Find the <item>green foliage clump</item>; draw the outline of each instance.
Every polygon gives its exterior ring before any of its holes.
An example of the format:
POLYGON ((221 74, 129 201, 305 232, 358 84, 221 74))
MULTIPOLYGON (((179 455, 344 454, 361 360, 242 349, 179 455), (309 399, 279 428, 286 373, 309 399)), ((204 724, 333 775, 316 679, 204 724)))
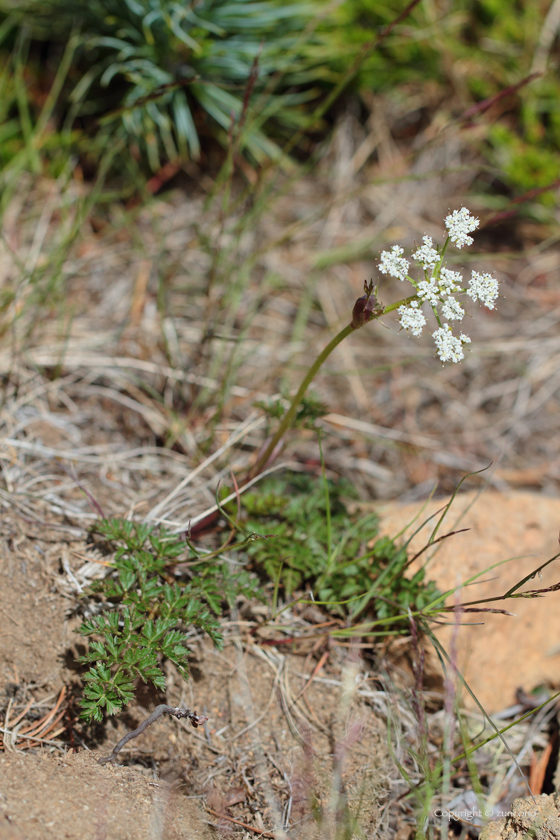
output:
MULTIPOLYGON (((330 412, 329 406, 323 402, 314 393, 307 393, 302 399, 298 407, 297 412, 292 424, 291 428, 313 428, 316 420, 330 412)), ((289 403, 289 397, 283 399, 277 399, 268 401, 255 401, 254 406, 264 411, 268 418, 281 420, 287 412, 289 403)))
MULTIPOLYGON (((355 89, 373 91, 393 91, 398 85, 433 80, 443 81, 444 76, 441 58, 438 48, 439 32, 431 25, 430 14, 424 3, 420 3, 397 29, 395 33, 378 48, 368 52, 358 69, 354 83, 355 89)), ((330 63, 334 70, 341 74, 354 62, 364 46, 375 41, 384 28, 392 23, 407 4, 381 3, 377 0, 346 0, 338 4, 324 24, 325 36, 330 46, 330 63)), ((454 30, 461 24, 455 15, 450 22, 454 30)), ((449 33, 449 23, 445 29, 449 33)))
POLYGON ((295 474, 286 479, 270 479, 260 485, 258 492, 245 494, 242 503, 249 518, 245 527, 253 531, 265 531, 275 535, 275 539, 250 544, 247 550, 260 571, 274 581, 280 581, 289 597, 295 589, 305 587, 312 590, 316 600, 329 602, 336 612, 354 618, 367 611, 379 618, 388 618, 406 613, 408 607, 414 610, 425 606, 439 595, 434 583, 425 581, 423 569, 408 578, 403 574, 408 561, 406 549, 399 549, 389 537, 378 538, 378 518, 374 513, 360 518, 350 516, 343 499, 353 495, 351 486, 345 483, 321 482, 304 475, 295 474))
MULTIPOLYGON (((560 178, 560 161, 557 150, 547 146, 542 147, 526 141, 515 132, 503 125, 497 124, 489 128, 488 139, 492 147, 492 157, 500 168, 504 180, 514 185, 524 192, 537 188, 545 187, 560 178)), ((551 192, 540 197, 542 202, 549 205, 554 205, 557 199, 551 192)))
POLYGON ((85 636, 94 637, 86 654, 78 660, 91 666, 83 678, 86 684, 81 702, 81 716, 88 721, 101 721, 104 709, 108 714, 115 714, 133 699, 135 680, 148 681, 160 689, 165 689, 165 679, 161 666, 162 658, 172 661, 185 677, 188 673, 188 651, 184 643, 185 633, 190 627, 198 627, 208 634, 219 648, 222 644, 222 634, 217 620, 224 602, 233 600, 240 593, 250 596, 257 594, 256 582, 242 569, 236 569, 233 576, 228 563, 219 560, 215 553, 202 558, 196 554, 191 544, 174 536, 126 521, 111 519, 96 523, 95 531, 116 547, 114 558, 114 573, 109 577, 93 583, 88 594, 102 600, 104 608, 101 614, 83 622, 78 632, 85 636), (195 555, 188 572, 181 579, 173 580, 170 569, 184 552, 195 555))
POLYGON ((425 573, 423 569, 418 570, 412 577, 408 578, 403 574, 409 560, 405 549, 397 547, 392 539, 386 536, 377 539, 370 552, 336 565, 330 574, 322 577, 319 592, 320 599, 331 601, 352 599, 348 611, 353 618, 362 613, 371 605, 377 619, 384 619, 403 614, 407 609, 418 610, 422 609, 432 602, 440 594, 435 584, 425 580, 425 573))
POLYGON ((202 0, 195 5, 168 0, 32 0, 19 4, 14 13, 21 16, 21 26, 31 26, 37 38, 67 40, 79 29, 81 48, 76 64, 81 74, 68 99, 72 118, 93 116, 112 129, 113 135, 138 146, 154 171, 167 159, 200 158, 201 136, 210 134, 226 145, 231 134, 243 124, 242 136, 237 137, 238 148, 245 148, 255 161, 279 157, 279 148, 262 129, 266 123, 291 132, 301 124, 300 106, 318 93, 311 88, 320 73, 314 66, 326 61, 312 58, 307 47, 314 37, 309 27, 318 9, 317 3, 273 0, 202 0), (294 89, 303 83, 307 89, 294 89))

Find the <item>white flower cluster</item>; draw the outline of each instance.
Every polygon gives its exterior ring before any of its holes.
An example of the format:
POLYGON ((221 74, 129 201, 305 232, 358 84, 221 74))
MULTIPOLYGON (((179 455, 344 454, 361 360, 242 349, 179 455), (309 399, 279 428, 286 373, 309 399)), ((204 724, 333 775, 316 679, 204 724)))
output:
POLYGON ((426 319, 422 311, 419 307, 418 301, 414 300, 410 304, 399 307, 398 313, 401 317, 400 322, 402 328, 409 330, 413 336, 420 336, 423 328, 426 324, 426 319))
POLYGON ((490 309, 494 309, 494 302, 497 298, 499 293, 498 281, 489 274, 480 274, 474 271, 473 272, 466 294, 470 296, 475 303, 478 300, 490 309))
POLYGON ((438 350, 438 354, 442 362, 451 361, 456 363, 464 359, 463 344, 470 343, 471 339, 462 332, 458 338, 452 334, 451 328, 446 322, 444 326, 435 331, 432 335, 436 344, 438 350))
POLYGON ((434 268, 439 261, 440 257, 437 250, 433 248, 433 243, 432 238, 428 236, 423 236, 423 245, 412 255, 413 259, 422 264, 423 269, 427 271, 434 268))
POLYGON ((479 220, 471 215, 465 206, 447 216, 444 223, 449 235, 441 251, 434 247, 432 237, 423 236, 423 245, 411 256, 424 271, 424 279, 416 281, 408 275, 409 263, 403 256, 405 249, 396 245, 389 251, 382 252, 379 267, 380 271, 403 281, 407 280, 416 288, 416 295, 397 309, 401 327, 414 336, 420 336, 427 322, 421 307, 425 303, 430 305, 440 327, 432 334, 437 348, 438 355, 442 361, 458 362, 464 358, 463 346, 471 341, 463 332, 456 338, 448 321, 461 321, 466 313, 454 293, 467 294, 474 303, 478 301, 492 310, 499 293, 499 282, 490 274, 473 271, 467 287, 463 288, 463 278, 460 273, 446 268, 443 264, 447 247, 450 241, 459 249, 472 244, 473 240, 469 234, 479 226, 479 220))
POLYGON ((381 261, 378 267, 381 273, 390 275, 403 281, 407 278, 407 274, 409 266, 409 262, 402 256, 404 249, 398 245, 394 245, 390 252, 382 252, 381 257, 381 261))
POLYGON ((448 215, 445 220, 445 225, 447 229, 450 240, 460 249, 464 246, 468 246, 472 244, 474 240, 468 234, 474 231, 479 226, 479 220, 471 216, 467 208, 464 207, 459 210, 455 210, 452 214, 448 215))

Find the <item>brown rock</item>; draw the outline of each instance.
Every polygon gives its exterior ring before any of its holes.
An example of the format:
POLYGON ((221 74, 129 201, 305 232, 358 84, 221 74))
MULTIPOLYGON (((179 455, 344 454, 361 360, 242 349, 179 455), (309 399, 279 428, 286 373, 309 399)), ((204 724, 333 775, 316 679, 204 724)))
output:
MULTIPOLYGON (((438 532, 438 537, 455 529, 470 528, 467 533, 457 534, 423 555, 413 569, 427 561, 427 577, 435 581, 442 591, 462 585, 459 595, 462 603, 503 594, 538 566, 558 553, 558 535, 560 523, 560 499, 527 492, 504 494, 487 491, 479 495, 473 492, 458 495, 438 532), (466 585, 468 580, 485 570, 478 582, 466 585)), ((560 592, 552 592, 540 598, 516 598, 481 605, 511 611, 515 616, 485 613, 464 613, 459 627, 436 627, 436 634, 448 651, 453 633, 457 636, 457 662, 470 687, 488 712, 495 712, 514 703, 516 689, 522 687, 526 692, 541 684, 560 685, 560 592)), ((440 499, 428 503, 420 515, 421 503, 378 507, 383 533, 393 536, 411 524, 402 540, 450 499, 440 499)), ((520 589, 525 592, 550 586, 560 581, 560 557, 520 589)), ((436 517, 415 536, 410 545, 413 553, 425 545, 438 518, 436 517)), ((475 702, 464 692, 462 699, 465 705, 472 708, 475 702)), ((452 595, 446 603, 454 603, 452 595)))
POLYGON ((495 821, 487 825, 481 833, 480 840, 532 840, 557 840, 560 836, 560 814, 559 810, 560 798, 558 794, 552 795, 539 795, 532 798, 514 800, 510 814, 504 818, 495 821))

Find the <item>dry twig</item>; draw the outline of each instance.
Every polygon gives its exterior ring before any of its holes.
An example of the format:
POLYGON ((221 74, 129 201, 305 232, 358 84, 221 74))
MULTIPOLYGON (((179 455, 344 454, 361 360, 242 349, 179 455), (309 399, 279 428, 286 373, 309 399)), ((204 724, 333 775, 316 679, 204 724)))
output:
POLYGON ((170 714, 178 719, 185 718, 189 719, 193 727, 195 728, 205 723, 209 718, 203 715, 199 715, 189 709, 184 709, 172 707, 165 704, 159 704, 152 714, 146 719, 134 730, 126 734, 117 744, 110 755, 99 759, 98 763, 102 765, 110 762, 114 762, 118 754, 125 744, 130 740, 137 737, 144 732, 146 728, 152 724, 160 717, 164 714, 170 714))

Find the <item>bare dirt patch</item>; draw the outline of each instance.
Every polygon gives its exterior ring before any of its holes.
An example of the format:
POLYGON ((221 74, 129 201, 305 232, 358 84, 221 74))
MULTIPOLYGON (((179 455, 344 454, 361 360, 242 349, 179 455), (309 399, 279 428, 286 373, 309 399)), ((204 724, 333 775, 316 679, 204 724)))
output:
POLYGON ((63 655, 71 640, 68 616, 64 613, 68 605, 54 589, 54 567, 60 560, 61 553, 68 550, 66 545, 61 545, 55 534, 42 540, 27 537, 20 523, 12 525, 8 519, 3 519, 4 543, 0 564, 0 683, 4 689, 11 684, 13 693, 22 684, 56 692, 63 686, 63 655))
POLYGON ((215 833, 202 821, 198 806, 161 780, 153 781, 139 769, 131 767, 100 767, 92 752, 77 753, 24 755, 7 754, 0 757, 0 836, 15 840, 44 840, 46 836, 75 840, 91 837, 101 840, 173 840, 209 840, 215 833))
MULTIPOLYGON (((168 665, 166 696, 140 689, 135 704, 102 726, 84 727, 76 717, 75 699, 79 691, 79 674, 73 662, 81 638, 72 632, 79 622, 75 600, 67 594, 69 578, 76 577, 91 546, 49 542, 49 550, 35 551, 42 544, 18 521, 13 525, 14 547, 2 555, 0 704, 3 710, 0 773, 1 835, 32 840, 50 835, 70 838, 183 838, 211 836, 211 824, 222 831, 244 832, 249 825, 258 833, 290 824, 297 833, 305 827, 306 836, 324 836, 324 820, 353 818, 367 837, 387 829, 388 761, 385 730, 369 668, 354 650, 308 641, 290 643, 285 626, 262 627, 262 608, 245 605, 243 616, 225 624, 226 646, 222 652, 202 638, 192 638, 192 674, 188 684, 168 665), (205 726, 195 731, 184 721, 163 717, 121 751, 116 767, 97 765, 97 758, 108 755, 121 737, 140 723, 159 702, 196 709, 210 718, 205 726)), ((287 619, 304 624, 304 617, 294 615, 287 619)))

